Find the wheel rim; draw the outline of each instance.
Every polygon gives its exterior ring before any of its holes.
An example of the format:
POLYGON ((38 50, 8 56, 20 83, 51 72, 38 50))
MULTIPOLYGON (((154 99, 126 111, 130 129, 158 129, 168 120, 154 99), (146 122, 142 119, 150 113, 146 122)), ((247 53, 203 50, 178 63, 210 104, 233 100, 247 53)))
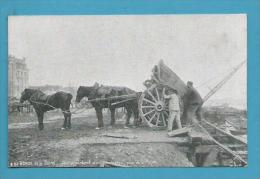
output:
POLYGON ((146 121, 149 126, 152 127, 160 127, 164 128, 167 126, 168 118, 168 114, 169 116, 167 109, 168 109, 168 105, 165 100, 163 96, 165 89, 166 88, 161 88, 157 86, 157 87, 152 88, 148 89, 141 94, 139 101, 139 110, 141 118, 146 121))

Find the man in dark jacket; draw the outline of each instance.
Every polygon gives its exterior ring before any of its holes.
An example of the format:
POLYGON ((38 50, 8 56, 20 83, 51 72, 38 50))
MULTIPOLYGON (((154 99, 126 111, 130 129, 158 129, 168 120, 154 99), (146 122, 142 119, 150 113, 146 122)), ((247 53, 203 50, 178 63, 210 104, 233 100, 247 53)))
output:
POLYGON ((202 113, 201 109, 203 102, 203 100, 198 92, 193 86, 193 82, 189 81, 187 83, 187 88, 188 88, 187 92, 184 96, 183 103, 184 101, 184 109, 182 118, 184 118, 181 120, 185 122, 183 123, 190 124, 196 122, 197 122, 197 120, 201 121, 202 117, 202 113))

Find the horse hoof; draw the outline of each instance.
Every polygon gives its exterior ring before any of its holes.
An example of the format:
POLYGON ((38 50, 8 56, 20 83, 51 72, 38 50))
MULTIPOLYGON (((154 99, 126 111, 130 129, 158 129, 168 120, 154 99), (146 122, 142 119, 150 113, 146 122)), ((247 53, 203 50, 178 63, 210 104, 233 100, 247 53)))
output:
POLYGON ((128 129, 129 127, 128 126, 124 126, 124 129, 128 129))
POLYGON ((61 130, 65 130, 67 128, 62 127, 61 130))
POLYGON ((97 127, 94 129, 99 130, 102 128, 97 127))

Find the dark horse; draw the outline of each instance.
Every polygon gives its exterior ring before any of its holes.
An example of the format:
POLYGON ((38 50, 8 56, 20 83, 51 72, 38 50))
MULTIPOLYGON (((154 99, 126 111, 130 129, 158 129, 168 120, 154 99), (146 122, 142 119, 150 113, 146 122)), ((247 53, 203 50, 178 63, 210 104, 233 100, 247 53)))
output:
MULTIPOLYGON (((125 107, 127 114, 126 125, 129 125, 129 121, 132 114, 133 112, 134 116, 134 125, 137 125, 138 120, 139 116, 138 111, 138 104, 137 99, 129 100, 122 103, 119 102, 123 99, 112 99, 114 100, 94 101, 90 102, 95 109, 98 120, 98 128, 102 128, 104 126, 103 122, 103 118, 102 109, 105 108, 109 108, 111 113, 111 120, 110 124, 113 125, 115 124, 115 110, 116 108, 125 107), (117 103, 116 105, 112 105, 110 104, 114 104, 117 103)), ((78 103, 80 102, 82 98, 87 97, 89 101, 98 98, 103 98, 117 96, 123 95, 136 94, 136 92, 128 88, 124 87, 112 87, 104 86, 98 87, 94 85, 93 87, 80 86, 77 91, 76 102, 78 103)))
POLYGON ((51 95, 47 95, 42 92, 42 91, 35 89, 26 89, 22 92, 20 100, 21 104, 22 103, 27 100, 29 101, 31 105, 33 105, 34 108, 38 118, 38 128, 42 131, 44 127, 43 123, 44 113, 47 111, 53 110, 59 108, 61 109, 64 115, 64 121, 63 128, 67 128, 70 129, 71 127, 71 116, 70 107, 72 96, 70 93, 68 93, 60 91, 55 93, 51 95))

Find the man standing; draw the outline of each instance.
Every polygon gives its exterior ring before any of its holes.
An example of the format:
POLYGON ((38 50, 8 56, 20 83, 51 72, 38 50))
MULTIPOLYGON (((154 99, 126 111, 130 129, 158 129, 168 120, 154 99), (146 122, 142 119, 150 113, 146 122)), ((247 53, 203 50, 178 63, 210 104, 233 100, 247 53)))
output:
POLYGON ((203 100, 198 92, 193 86, 193 82, 189 81, 188 80, 187 85, 188 90, 187 92, 184 96, 184 105, 183 120, 185 119, 187 124, 196 123, 198 119, 200 122, 202 118, 202 116, 201 107, 203 103, 203 100))
POLYGON ((164 98, 167 99, 169 99, 169 111, 168 128, 168 132, 171 132, 172 130, 174 121, 176 120, 177 125, 178 129, 182 128, 181 122, 180 119, 180 108, 179 99, 177 91, 173 89, 169 89, 168 91, 168 95, 164 94, 164 98))

